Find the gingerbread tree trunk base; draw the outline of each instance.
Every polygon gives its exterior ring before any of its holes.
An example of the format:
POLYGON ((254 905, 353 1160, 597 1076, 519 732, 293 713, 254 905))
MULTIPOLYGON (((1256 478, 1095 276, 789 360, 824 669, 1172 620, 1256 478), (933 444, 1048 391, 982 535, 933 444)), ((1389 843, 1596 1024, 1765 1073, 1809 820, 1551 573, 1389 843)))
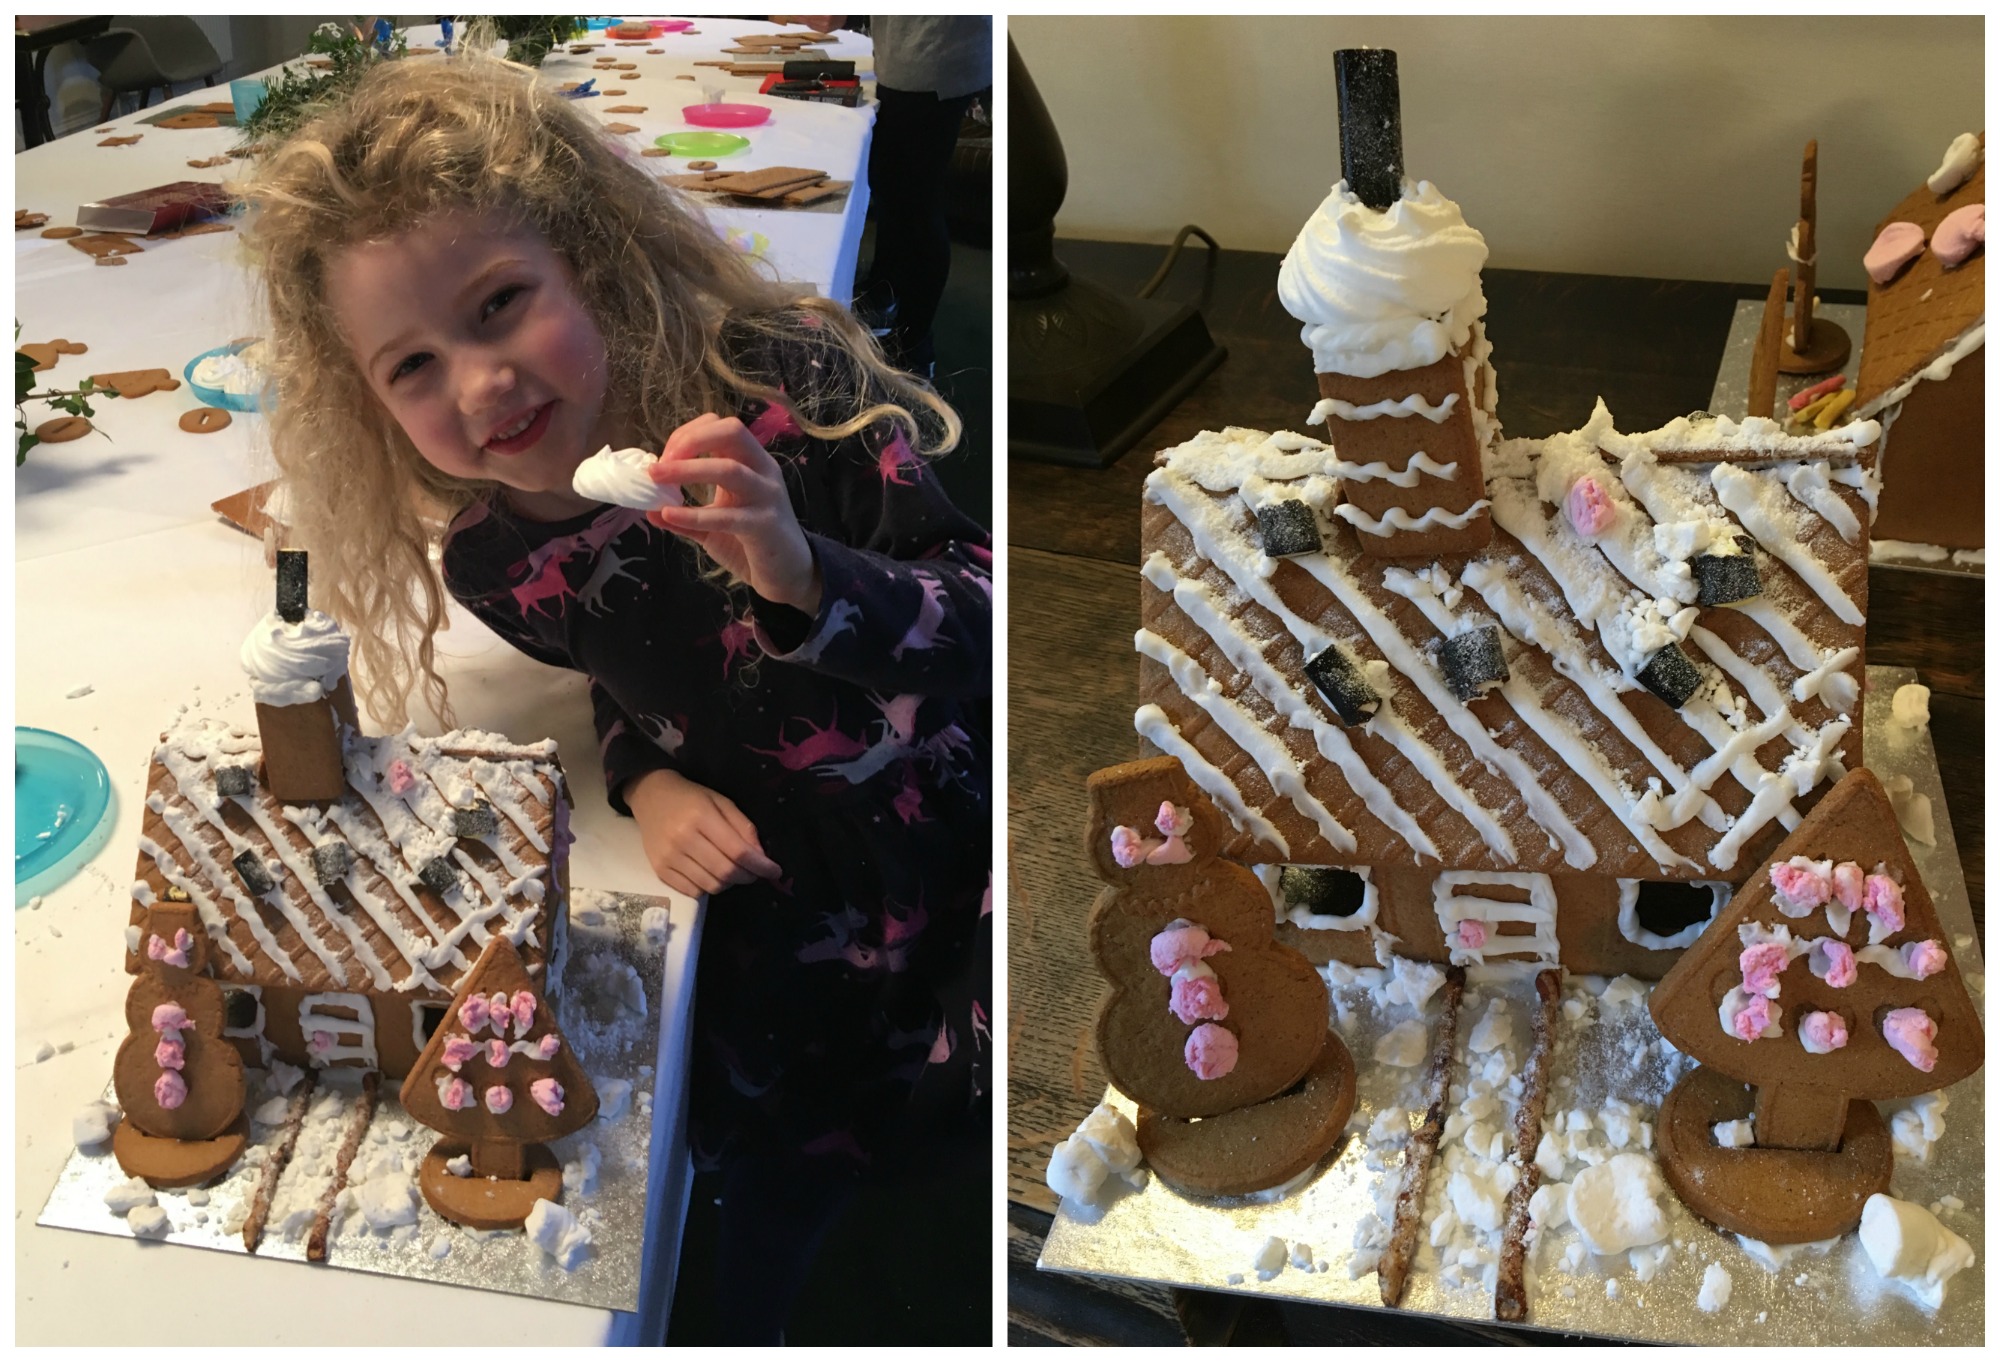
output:
POLYGON ((1761 1148, 1799 1150, 1813 1152, 1837 1152, 1841 1147, 1848 1122, 1849 1097, 1843 1092, 1798 1084, 1780 1083, 1757 1086, 1752 1121, 1757 1145, 1761 1148))
POLYGON ((437 1142, 423 1160, 418 1181, 426 1201, 439 1215, 459 1225, 478 1230, 520 1229, 538 1200, 561 1201, 562 1169, 554 1154, 544 1144, 521 1146, 526 1173, 522 1179, 503 1179, 479 1176, 457 1177, 446 1168, 448 1160, 471 1153, 471 1143, 447 1138, 437 1142))
POLYGON ((183 1140, 148 1135, 128 1119, 120 1123, 113 1133, 112 1150, 117 1161, 127 1176, 138 1177, 157 1190, 199 1186, 214 1179, 232 1167, 243 1152, 249 1139, 249 1119, 240 1113, 226 1130, 212 1138, 183 1140))
POLYGON ((1799 375, 1825 373, 1842 368, 1851 353, 1851 340, 1843 328, 1824 318, 1815 317, 1812 321, 1805 350, 1800 351, 1793 348, 1789 331, 1779 351, 1778 368, 1781 373, 1799 375))
POLYGON ((1148 1164, 1163 1181, 1187 1194, 1208 1196, 1242 1195, 1276 1186, 1309 1169, 1337 1143, 1355 1104, 1356 1073, 1352 1057, 1337 1035, 1329 1032, 1314 1064, 1300 1084, 1274 1098, 1201 1120, 1181 1120, 1141 1109, 1137 1126, 1137 1140, 1148 1164))
POLYGON ((1887 1128, 1873 1104, 1861 1099, 1848 1103, 1844 1133, 1836 1153, 1774 1148, 1728 1148, 1715 1144, 1713 1125, 1751 1116, 1754 1100, 1752 1088, 1704 1065, 1684 1076, 1663 1102, 1657 1129, 1660 1163, 1667 1183, 1691 1210, 1721 1228, 1773 1244, 1800 1243, 1836 1237, 1858 1226, 1868 1196, 1888 1189, 1894 1152, 1887 1128))

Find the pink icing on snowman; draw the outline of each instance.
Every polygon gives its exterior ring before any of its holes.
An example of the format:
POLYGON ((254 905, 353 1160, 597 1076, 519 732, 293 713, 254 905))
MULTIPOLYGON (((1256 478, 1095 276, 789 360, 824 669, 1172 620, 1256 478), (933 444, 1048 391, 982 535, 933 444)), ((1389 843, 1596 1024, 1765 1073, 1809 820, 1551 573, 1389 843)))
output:
POLYGON ((1188 963, 1201 960, 1231 949, 1227 943, 1211 938, 1203 927, 1177 918, 1154 936, 1149 944, 1149 955, 1152 964, 1159 973, 1170 977, 1188 963))
POLYGON ((1188 1067, 1201 1080, 1210 1081, 1224 1077, 1233 1070, 1237 1063, 1239 1048, 1237 1037, 1224 1027, 1211 1023, 1203 1023, 1190 1033, 1183 1053, 1188 1067))
POLYGON ((1156 816, 1154 827, 1166 837, 1163 843, 1146 854, 1146 863, 1157 865, 1188 863, 1193 855, 1183 839, 1193 826, 1194 820, 1191 811, 1179 808, 1170 802, 1162 802, 1156 816))
POLYGON ((1179 1020, 1187 1024, 1203 1021, 1220 1021, 1227 1017, 1229 1009, 1218 980, 1211 971, 1198 976, 1184 969, 1173 976, 1169 1008, 1179 1020))
POLYGON ((182 1070, 185 1066, 185 1049, 184 1042, 177 1038, 163 1038, 156 1045, 154 1059, 159 1068, 170 1070, 182 1070))
POLYGON ((181 1074, 172 1069, 162 1071, 154 1085, 154 1096, 157 1104, 165 1110, 175 1110, 185 1102, 188 1091, 186 1083, 181 1074))

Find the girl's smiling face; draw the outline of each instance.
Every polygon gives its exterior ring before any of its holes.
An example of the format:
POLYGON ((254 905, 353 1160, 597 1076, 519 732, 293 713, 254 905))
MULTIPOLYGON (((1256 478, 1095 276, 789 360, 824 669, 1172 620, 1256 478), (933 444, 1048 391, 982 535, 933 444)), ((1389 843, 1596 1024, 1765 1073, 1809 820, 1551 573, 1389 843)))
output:
POLYGON ((575 494, 570 481, 581 460, 609 441, 606 350, 600 330, 576 291, 568 265, 533 228, 510 226, 495 215, 457 211, 441 214, 396 237, 348 246, 333 257, 327 275, 329 305, 370 388, 427 462, 448 475, 503 483, 513 508, 535 519, 552 520, 580 513, 598 504, 575 494))

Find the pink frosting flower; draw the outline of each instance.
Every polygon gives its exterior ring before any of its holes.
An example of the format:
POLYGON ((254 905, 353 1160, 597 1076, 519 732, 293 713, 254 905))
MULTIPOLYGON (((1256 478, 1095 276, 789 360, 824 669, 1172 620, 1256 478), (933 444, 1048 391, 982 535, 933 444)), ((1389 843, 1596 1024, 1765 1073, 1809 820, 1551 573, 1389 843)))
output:
POLYGON ((447 1037, 442 1048, 440 1059, 443 1064, 454 1073, 460 1070, 463 1064, 474 1057, 478 1052, 478 1048, 470 1039, 454 1035, 447 1037))
POLYGON ((1738 1038, 1747 1041, 1756 1041, 1776 1022, 1778 1009, 1770 999, 1759 995, 1750 997, 1736 1014, 1733 1021, 1734 1032, 1738 1038))
POLYGON ((493 1068, 500 1068, 507 1065, 511 1052, 505 1040, 495 1039, 487 1042, 485 1048, 486 1063, 493 1068))
POLYGON ((187 968, 189 952, 193 944, 192 939, 185 928, 177 929, 172 947, 159 935, 149 936, 147 950, 149 958, 177 968, 187 968))
POLYGON ((1142 837, 1136 829, 1122 824, 1113 829, 1111 836, 1111 845, 1114 861, 1122 868, 1133 868, 1143 863, 1149 853, 1160 845, 1156 840, 1142 837))
POLYGON ((514 995, 511 1007, 516 1037, 523 1036, 531 1028, 538 1006, 538 999, 532 992, 524 990, 514 995))
POLYGON ((513 1098, 511 1090, 505 1086, 496 1084, 488 1087, 484 1094, 486 1108, 495 1115, 503 1114, 511 1109, 513 1098))
POLYGON ((487 999, 480 995, 474 994, 467 997, 459 1009, 459 1019, 469 1032, 475 1035, 486 1026, 489 1015, 489 1007, 487 999))
POLYGON ((1949 957, 1937 940, 1925 940, 1906 944, 1900 951, 1904 965, 1916 979, 1922 980, 1943 972, 1950 963, 1949 957))
POLYGON ((178 1003, 167 1002, 156 1005, 151 1016, 151 1026, 157 1031, 190 1029, 190 1022, 186 1012, 178 1003))
POLYGON ((1853 984, 1857 976, 1857 968, 1853 950, 1843 942, 1833 939, 1824 939, 1816 943, 1812 968, 1814 973, 1832 988, 1844 988, 1853 984))
POLYGON ((1221 1021, 1228 1015, 1228 1005, 1223 995, 1219 980, 1213 977, 1196 977, 1177 974, 1173 979, 1170 1002, 1170 1008, 1176 1017, 1186 1025, 1200 1021, 1221 1021))
POLYGON ((1479 950, 1485 946, 1488 938, 1487 925, 1482 921, 1471 918, 1458 922, 1456 932, 1459 945, 1468 950, 1479 950))
POLYGON ((1870 874, 1865 881, 1863 908, 1890 933, 1902 930, 1905 924, 1903 892, 1901 886, 1886 874, 1870 874))
POLYGON ((1833 872, 1833 893, 1838 902, 1851 911, 1861 911, 1863 900, 1865 873, 1860 865, 1850 860, 1836 865, 1833 872))
POLYGON ((1210 1022, 1196 1027, 1187 1040, 1184 1055, 1187 1065, 1197 1078, 1206 1081, 1222 1078, 1233 1070, 1237 1062, 1239 1046, 1237 1037, 1225 1028, 1210 1022))
POLYGON ((1942 220, 1932 233, 1931 248, 1945 266, 1955 266, 1961 263, 1984 243, 1984 204, 1970 204, 1955 210, 1942 220))
POLYGON ((438 1080, 438 1092, 440 1103, 446 1110, 456 1111, 473 1109, 477 1104, 474 1088, 464 1078, 440 1076, 438 1080))
POLYGON ((1800 1036, 1802 1047, 1810 1054, 1824 1054, 1843 1047, 1848 1043, 1849 1035, 1845 1020, 1837 1013, 1815 1011, 1807 1014, 1800 1023, 1800 1036))
POLYGON ((409 762, 401 757, 391 761, 387 771, 387 781, 390 791, 398 797, 406 793, 415 785, 415 774, 409 762))
POLYGON ((1739 955, 1739 966, 1744 979, 1744 987, 1747 992, 1769 998, 1779 996, 1779 977, 1790 962, 1786 946, 1773 942, 1767 942, 1748 947, 1739 955))
POLYGON ((561 1042, 557 1034, 553 1031, 544 1034, 534 1045, 534 1057, 542 1061, 552 1060, 560 1048, 561 1042))
POLYGON ((175 1110, 185 1102, 188 1092, 187 1085, 181 1074, 172 1070, 164 1070, 155 1082, 153 1091, 156 1103, 163 1109, 175 1110))
POLYGON ((1883 1035, 1888 1044, 1916 1068, 1927 1073, 1934 1069, 1937 1058, 1935 1043, 1937 1025, 1926 1013, 1916 1008, 1903 1008, 1890 1012, 1882 1021, 1883 1035))
POLYGON ((505 992, 494 992, 488 999, 488 1013, 489 1021, 495 1034, 504 1036, 507 1027, 512 1019, 512 1014, 509 997, 505 992))
POLYGON ((1803 857, 1794 857, 1790 862, 1773 865, 1770 872, 1777 902, 1781 910, 1792 916, 1817 908, 1827 902, 1832 892, 1831 874, 1823 863, 1814 863, 1803 857))
POLYGON ((1600 482, 1593 476, 1583 476, 1570 487, 1566 500, 1567 515, 1577 532, 1587 538, 1594 538, 1610 527, 1616 518, 1617 509, 1600 482))
POLYGON ((564 1090, 554 1078, 543 1078, 535 1081, 530 1085, 530 1094, 535 1103, 550 1116, 559 1115, 563 1109, 564 1099, 564 1090))
POLYGON ((163 1069, 178 1070, 185 1068, 185 1048, 182 1040, 162 1038, 158 1043, 155 1050, 155 1063, 163 1069))
POLYGON ((1203 927, 1183 922, 1178 922, 1164 929, 1151 940, 1149 947, 1150 958, 1154 968, 1163 975, 1171 977, 1187 962, 1199 960, 1230 949, 1227 943, 1211 939, 1203 927))
POLYGON ((1194 821, 1191 811, 1182 809, 1167 801, 1161 804, 1157 813, 1154 826, 1165 837, 1182 837, 1192 829, 1194 821))

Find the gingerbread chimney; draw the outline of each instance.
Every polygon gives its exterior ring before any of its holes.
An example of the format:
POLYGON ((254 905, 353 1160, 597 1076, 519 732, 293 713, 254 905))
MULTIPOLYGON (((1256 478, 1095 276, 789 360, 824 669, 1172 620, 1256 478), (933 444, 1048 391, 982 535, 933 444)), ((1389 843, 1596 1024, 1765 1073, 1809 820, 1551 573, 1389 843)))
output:
POLYGON ((264 781, 275 798, 298 803, 339 799, 346 787, 343 729, 359 729, 348 670, 349 639, 331 617, 307 607, 308 569, 305 551, 278 551, 276 609, 259 622, 246 640, 240 656, 251 681, 264 757, 264 781))
POLYGON ((1281 267, 1279 295, 1286 309, 1303 323, 1302 339, 1312 351, 1322 399, 1307 420, 1325 426, 1338 459, 1340 498, 1331 513, 1352 526, 1365 553, 1387 559, 1477 552, 1491 541, 1492 525, 1485 496, 1483 454, 1494 440, 1496 395, 1481 321, 1486 305, 1478 274, 1488 254, 1482 237, 1432 185, 1403 178, 1397 55, 1384 49, 1336 51, 1343 177, 1299 234, 1281 267))

